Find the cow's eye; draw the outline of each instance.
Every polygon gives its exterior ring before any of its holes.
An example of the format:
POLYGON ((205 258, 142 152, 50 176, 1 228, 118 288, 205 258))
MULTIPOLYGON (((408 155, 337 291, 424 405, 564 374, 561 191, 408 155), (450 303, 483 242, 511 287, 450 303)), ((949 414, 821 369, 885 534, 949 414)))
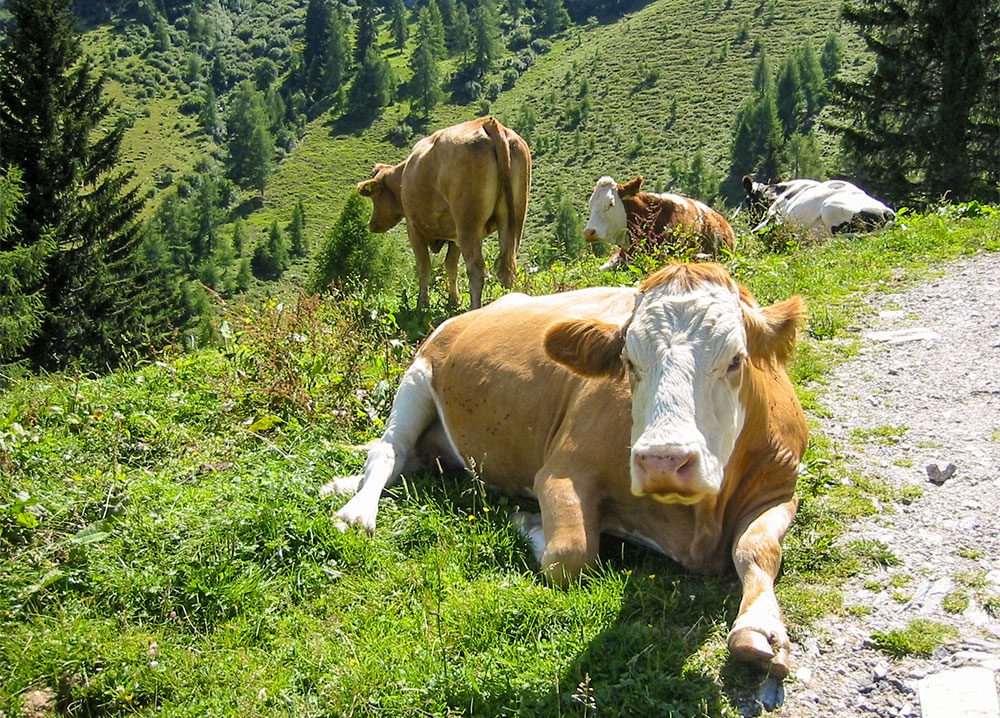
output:
POLYGON ((615 203, 614 199, 610 199, 607 205, 607 209, 610 209, 614 207, 615 203))
POLYGON ((733 357, 727 368, 727 372, 732 372, 737 370, 741 368, 745 359, 742 354, 738 354, 733 357))

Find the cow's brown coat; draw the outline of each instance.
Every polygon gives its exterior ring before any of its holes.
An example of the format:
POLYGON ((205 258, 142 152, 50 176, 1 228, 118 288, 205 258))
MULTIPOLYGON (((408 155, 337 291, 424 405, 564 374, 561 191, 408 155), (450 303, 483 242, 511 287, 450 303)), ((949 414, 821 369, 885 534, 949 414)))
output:
POLYGON ((374 208, 369 228, 374 232, 386 232, 405 218, 409 240, 415 255, 420 286, 418 305, 427 307, 431 251, 437 252, 448 243, 445 265, 451 303, 458 304, 457 273, 459 251, 465 260, 470 283, 471 308, 480 306, 484 275, 482 242, 485 235, 498 231, 500 247, 496 270, 500 283, 507 288, 512 286, 516 269, 516 257, 523 229, 531 178, 531 156, 527 145, 519 135, 488 116, 439 130, 418 141, 407 158, 396 165, 375 164, 371 179, 358 183, 358 192, 372 199, 374 208))

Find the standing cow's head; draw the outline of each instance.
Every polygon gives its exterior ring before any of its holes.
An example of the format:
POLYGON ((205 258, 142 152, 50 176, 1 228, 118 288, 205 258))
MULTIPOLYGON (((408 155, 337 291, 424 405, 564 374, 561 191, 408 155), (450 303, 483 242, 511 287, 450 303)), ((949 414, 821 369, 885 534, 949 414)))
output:
POLYGON ((380 233, 388 231, 402 220, 404 215, 399 193, 399 183, 394 182, 397 166, 380 163, 376 163, 372 171, 372 177, 357 184, 357 191, 363 196, 371 198, 373 205, 373 211, 369 224, 369 230, 374 233, 380 233))
POLYGON ((637 495, 649 495, 663 502, 693 504, 720 491, 724 472, 744 423, 745 413, 741 392, 751 364, 759 367, 775 361, 784 364, 793 350, 804 309, 799 296, 763 309, 717 264, 673 264, 651 275, 638 290, 632 317, 621 326, 591 319, 563 321, 550 329, 545 338, 546 351, 554 359, 582 376, 597 378, 620 377, 627 371, 632 397, 631 491, 637 495))
POLYGON ((624 199, 635 196, 640 190, 644 177, 639 176, 624 184, 616 184, 613 178, 606 176, 599 179, 589 200, 590 216, 584 232, 585 241, 608 241, 624 247, 628 241, 628 233, 626 211, 623 203, 624 199))

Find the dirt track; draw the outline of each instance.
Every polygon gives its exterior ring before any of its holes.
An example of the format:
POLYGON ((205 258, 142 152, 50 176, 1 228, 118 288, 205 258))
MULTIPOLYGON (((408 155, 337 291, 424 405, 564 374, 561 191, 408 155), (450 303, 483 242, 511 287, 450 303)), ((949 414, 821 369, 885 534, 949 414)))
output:
POLYGON ((843 587, 845 607, 868 607, 870 614, 829 617, 793 647, 794 673, 784 684, 784 702, 773 714, 798 718, 809 716, 922 716, 917 683, 923 677, 958 666, 977 665, 1000 673, 1000 621, 983 607, 991 599, 994 612, 1000 605, 1000 254, 981 254, 945 268, 943 273, 899 294, 874 295, 875 316, 858 330, 862 336, 862 354, 837 368, 823 398, 832 416, 819 422, 856 472, 901 487, 921 487, 923 493, 908 503, 888 506, 850 531, 850 539, 870 538, 887 544, 901 564, 866 572, 843 587), (872 632, 902 628, 919 617, 955 627, 962 638, 937 650, 931 658, 892 659, 871 645, 872 632), (928 464, 943 469, 954 463, 954 475, 938 484, 928 479, 928 464), (967 609, 954 614, 954 603, 962 592, 969 598, 967 609))

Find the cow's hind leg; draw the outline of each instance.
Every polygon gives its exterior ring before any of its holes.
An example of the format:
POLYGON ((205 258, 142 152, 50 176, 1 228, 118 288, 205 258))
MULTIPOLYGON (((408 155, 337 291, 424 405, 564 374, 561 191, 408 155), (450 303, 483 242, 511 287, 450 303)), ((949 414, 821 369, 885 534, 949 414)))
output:
POLYGON ((464 236, 460 234, 457 241, 460 247, 466 266, 470 289, 470 309, 476 309, 480 307, 485 275, 481 236, 464 236))
POLYGON ((461 251, 455 242, 448 242, 445 260, 445 267, 449 297, 449 303, 453 306, 457 306, 460 302, 460 295, 458 289, 457 277, 459 260, 461 255, 461 251))
POLYGON ((397 480, 409 460, 413 458, 417 441, 428 426, 435 420, 437 413, 431 382, 431 368, 424 358, 418 358, 405 373, 395 396, 385 432, 371 447, 365 465, 363 474, 359 477, 347 477, 340 486, 346 494, 354 487, 358 491, 349 502, 336 513, 336 519, 346 525, 359 525, 372 532, 375 527, 379 500, 384 488, 397 480))
POLYGON ((774 590, 774 580, 780 568, 782 554, 780 543, 795 514, 795 503, 793 499, 769 509, 753 520, 737 538, 733 548, 733 560, 743 587, 743 595, 738 616, 728 637, 729 650, 737 659, 757 665, 777 678, 784 678, 789 672, 790 643, 774 590))

